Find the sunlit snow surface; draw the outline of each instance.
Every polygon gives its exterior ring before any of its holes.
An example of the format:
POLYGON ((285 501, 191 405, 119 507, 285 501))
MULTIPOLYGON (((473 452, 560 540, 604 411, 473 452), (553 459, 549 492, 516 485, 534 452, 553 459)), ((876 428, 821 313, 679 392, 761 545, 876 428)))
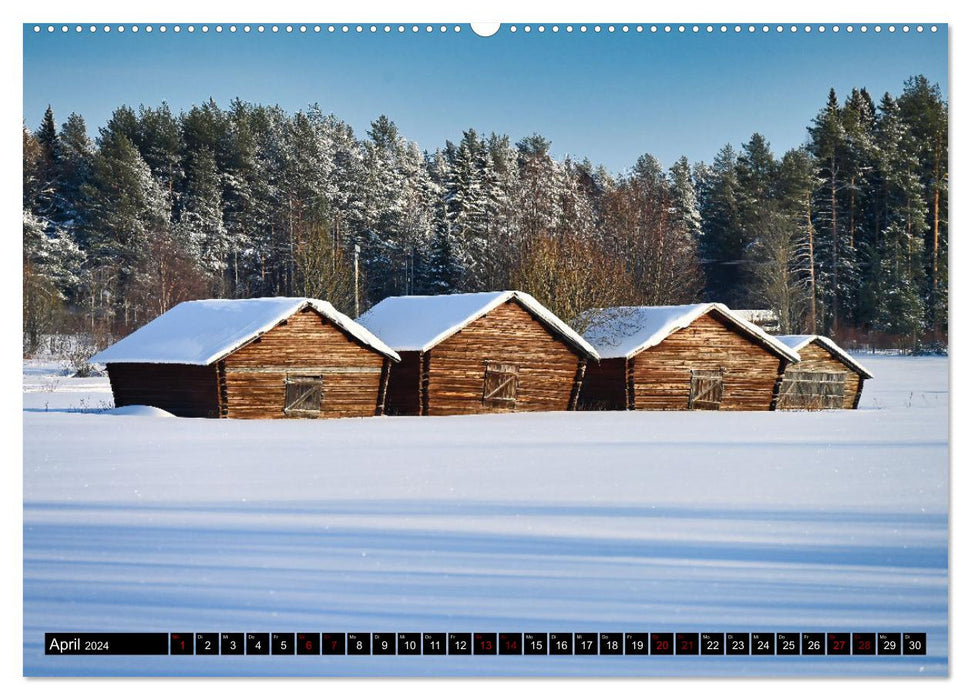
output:
POLYGON ((936 675, 947 673, 948 360, 865 355, 860 358, 877 377, 866 384, 860 410, 811 413, 621 412, 300 421, 227 421, 113 415, 107 380, 57 377, 52 366, 24 363, 24 672, 29 675, 936 675), (927 632, 929 655, 922 657, 327 657, 45 657, 44 631, 286 632, 817 631, 927 632))

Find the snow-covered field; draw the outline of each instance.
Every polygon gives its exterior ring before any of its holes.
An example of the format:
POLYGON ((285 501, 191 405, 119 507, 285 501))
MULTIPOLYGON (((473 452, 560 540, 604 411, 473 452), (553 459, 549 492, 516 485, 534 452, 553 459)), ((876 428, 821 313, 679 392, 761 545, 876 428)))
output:
POLYGON ((565 413, 436 418, 381 418, 320 421, 222 421, 111 414, 107 380, 57 377, 51 364, 24 363, 24 672, 29 675, 669 675, 946 674, 948 619, 948 361, 944 358, 860 357, 877 378, 867 383, 860 410, 812 413, 565 413), (406 632, 831 631, 927 631, 926 657, 61 657, 43 655, 44 631, 406 632))

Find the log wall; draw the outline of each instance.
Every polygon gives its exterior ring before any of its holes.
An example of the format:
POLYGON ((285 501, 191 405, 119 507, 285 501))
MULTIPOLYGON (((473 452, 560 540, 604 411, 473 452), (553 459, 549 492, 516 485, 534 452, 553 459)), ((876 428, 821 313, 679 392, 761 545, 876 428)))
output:
POLYGON ((698 370, 723 371, 723 394, 719 410, 771 410, 780 379, 780 357, 721 321, 713 312, 698 318, 686 328, 676 331, 659 344, 643 351, 631 359, 634 409, 643 410, 687 410, 689 401, 692 369, 698 370))
POLYGON ((569 409, 581 358, 570 346, 552 334, 516 300, 511 300, 474 321, 427 353, 427 392, 425 396, 428 415, 442 415, 521 411, 563 411, 569 409), (507 407, 482 403, 486 362, 518 365, 519 371, 516 403, 507 407))
POLYGON ((181 417, 219 417, 219 402, 216 371, 213 366, 205 366, 178 364, 108 363, 107 368, 114 399, 115 406, 142 405, 154 406, 181 417))
POLYGON ((853 369, 832 355, 828 349, 814 340, 799 351, 801 359, 800 363, 790 364, 786 371, 845 372, 846 376, 842 409, 848 409, 857 408, 865 379, 853 369))
POLYGON ((313 309, 308 307, 225 358, 221 364, 220 379, 225 381, 225 416, 232 418, 285 418, 284 409, 286 392, 285 383, 287 373, 323 376, 320 418, 373 416, 379 406, 384 356, 362 345, 313 309))

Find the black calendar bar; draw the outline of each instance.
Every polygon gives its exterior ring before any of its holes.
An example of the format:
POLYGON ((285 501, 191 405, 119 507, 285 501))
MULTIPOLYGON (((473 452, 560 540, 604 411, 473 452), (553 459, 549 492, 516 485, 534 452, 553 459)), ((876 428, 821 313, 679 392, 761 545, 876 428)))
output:
POLYGON ((170 635, 166 633, 45 633, 45 654, 51 655, 169 655, 170 635))
POLYGON ((176 632, 172 633, 46 633, 44 642, 46 655, 157 655, 188 656, 192 655, 303 656, 420 656, 521 656, 528 655, 561 656, 681 656, 686 658, 708 656, 873 656, 926 656, 927 633, 875 632, 790 632, 782 633, 716 632, 530 632, 480 633, 360 632, 351 633, 319 632, 176 632))

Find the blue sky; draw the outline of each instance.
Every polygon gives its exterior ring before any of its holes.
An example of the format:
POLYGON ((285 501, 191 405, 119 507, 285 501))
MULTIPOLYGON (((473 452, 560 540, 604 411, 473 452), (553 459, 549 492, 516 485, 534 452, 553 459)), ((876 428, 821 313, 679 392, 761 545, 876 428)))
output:
POLYGON ((165 99, 176 111, 212 98, 225 107, 236 96, 251 102, 276 103, 291 111, 315 102, 352 125, 362 137, 371 120, 383 112, 396 122, 404 135, 429 150, 461 137, 463 129, 508 133, 513 141, 537 131, 551 140, 555 156, 587 157, 616 173, 630 167, 640 153, 651 152, 667 167, 683 153, 692 161, 709 160, 724 143, 741 144, 756 130, 766 135, 777 154, 804 141, 808 122, 824 103, 831 85, 842 96, 854 86, 866 86, 877 101, 884 91, 899 93, 906 78, 922 72, 947 91, 947 31, 943 24, 938 31, 825 33, 709 33, 592 32, 509 32, 507 24, 492 38, 478 37, 464 24, 460 33, 327 33, 214 33, 132 32, 34 33, 32 24, 24 26, 24 120, 33 129, 50 103, 60 124, 72 110, 84 116, 93 137, 117 105, 156 105, 165 99))

